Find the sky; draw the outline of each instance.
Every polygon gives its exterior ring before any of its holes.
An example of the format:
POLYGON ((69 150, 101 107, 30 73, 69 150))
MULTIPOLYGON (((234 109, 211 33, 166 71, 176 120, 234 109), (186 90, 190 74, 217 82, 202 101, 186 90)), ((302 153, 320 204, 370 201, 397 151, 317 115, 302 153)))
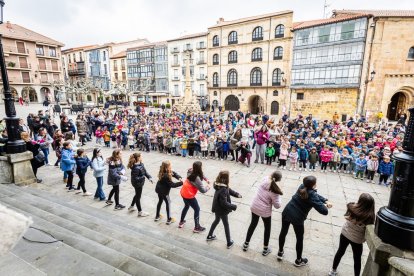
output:
POLYGON ((4 21, 10 21, 64 43, 66 48, 111 42, 120 42, 142 38, 146 38, 153 42, 171 39, 187 34, 207 31, 207 28, 215 24, 219 17, 229 20, 285 10, 294 10, 294 21, 299 21, 323 18, 325 1, 327 2, 326 16, 330 16, 332 9, 391 9, 414 10, 414 0, 283 0, 151 0, 5 0, 6 4, 4 8, 4 21))

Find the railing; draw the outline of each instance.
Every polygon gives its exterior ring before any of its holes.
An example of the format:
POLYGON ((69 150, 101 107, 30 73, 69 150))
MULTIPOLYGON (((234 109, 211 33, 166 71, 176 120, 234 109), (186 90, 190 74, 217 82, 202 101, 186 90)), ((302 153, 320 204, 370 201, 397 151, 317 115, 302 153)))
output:
POLYGON ((10 62, 6 61, 6 64, 7 68, 13 70, 13 69, 20 70, 27 70, 31 69, 31 64, 20 65, 13 62, 13 66, 10 62))
POLYGON ((174 75, 173 80, 177 80, 176 81, 180 79, 180 77, 176 76, 175 77, 174 75))
POLYGON ((71 76, 80 75, 84 75, 86 73, 84 69, 71 69, 73 70, 68 70, 68 75, 71 76))
POLYGON ((201 74, 197 76, 197 80, 205 80, 205 77, 207 77, 203 74, 201 74))
POLYGON ((20 54, 24 55, 28 55, 29 54, 29 50, 25 48, 19 48, 11 46, 4 46, 4 49, 5 53, 20 54))
POLYGON ((41 71, 51 71, 55 72, 60 71, 59 65, 58 67, 48 66, 43 67, 39 66, 38 65, 38 70, 41 71))
POLYGON ((49 80, 47 79, 41 79, 40 83, 41 82, 43 84, 49 83, 49 80))
POLYGON ((173 48, 171 51, 171 53, 175 54, 173 53, 179 53, 180 52, 178 48, 173 48))
POLYGON ((200 59, 197 61, 197 65, 204 64, 207 62, 203 59, 200 59))
POLYGON ((174 67, 179 67, 180 65, 180 63, 178 62, 173 62, 171 66, 174 67))
POLYGON ((228 45, 238 44, 238 40, 236 39, 237 40, 232 40, 228 41, 228 45))
MULTIPOLYGON (((16 84, 27 83, 25 84, 33 83, 33 80, 30 78, 25 78, 9 76, 8 79, 11 84, 16 84)), ((0 79, 0 82, 2 82, 2 79, 0 79)))
POLYGON ((191 46, 185 46, 183 49, 183 51, 192 51, 193 49, 194 48, 190 45, 191 46))
POLYGON ((205 43, 201 44, 199 44, 201 43, 197 44, 196 49, 200 50, 201 49, 206 49, 206 47, 205 43))

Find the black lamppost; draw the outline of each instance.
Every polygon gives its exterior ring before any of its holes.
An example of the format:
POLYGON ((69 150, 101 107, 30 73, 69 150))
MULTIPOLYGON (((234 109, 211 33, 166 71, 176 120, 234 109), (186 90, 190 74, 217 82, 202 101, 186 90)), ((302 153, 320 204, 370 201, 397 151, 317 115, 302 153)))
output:
MULTIPOLYGON (((14 104, 14 99, 11 92, 9 84, 5 61, 2 42, 1 44, 2 35, 0 33, 0 67, 3 84, 4 92, 5 111, 6 115, 5 119, 6 125, 7 130, 8 140, 6 148, 6 152, 9 154, 17 153, 21 153, 26 151, 26 145, 24 141, 20 139, 19 126, 19 119, 16 115, 16 112, 14 104)), ((0 24, 4 23, 3 22, 3 8, 5 4, 4 0, 0 0, 0 24)))

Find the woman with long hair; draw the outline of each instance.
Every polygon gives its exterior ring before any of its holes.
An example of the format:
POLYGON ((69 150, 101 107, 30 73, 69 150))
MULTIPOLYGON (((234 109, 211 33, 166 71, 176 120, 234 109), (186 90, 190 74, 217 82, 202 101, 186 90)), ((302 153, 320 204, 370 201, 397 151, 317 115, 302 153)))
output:
POLYGON ((171 217, 170 212, 170 205, 171 201, 169 195, 171 188, 181 187, 183 184, 181 176, 176 173, 177 172, 172 171, 171 164, 172 163, 168 160, 162 162, 158 175, 158 179, 155 190, 158 195, 158 202, 156 211, 156 215, 154 221, 158 221, 163 217, 160 213, 161 208, 163 201, 166 204, 167 220, 166 224, 169 225, 175 221, 175 219, 171 217), (178 182, 174 182, 172 178, 179 180, 178 182))
POLYGON ((122 162, 121 150, 116 148, 113 152, 111 157, 106 160, 109 166, 107 183, 112 186, 112 190, 111 190, 106 204, 110 205, 113 204, 112 197, 113 195, 115 199, 115 210, 120 210, 126 207, 119 203, 119 186, 121 183, 121 181, 127 181, 127 177, 125 175, 125 168, 122 162))
POLYGON ((257 144, 256 152, 256 156, 255 163, 258 163, 260 157, 261 163, 262 164, 264 164, 264 156, 265 152, 266 144, 269 139, 269 134, 268 129, 266 125, 262 125, 260 129, 254 133, 254 137, 257 144))
POLYGON ((148 173, 145 168, 143 163, 141 153, 137 152, 129 156, 129 161, 127 166, 131 171, 131 183, 135 190, 135 194, 130 207, 127 209, 130 211, 135 211, 134 205, 136 205, 138 210, 138 217, 145 217, 149 215, 148 213, 142 211, 141 205, 140 201, 144 184, 146 177, 153 184, 152 177, 148 173))
POLYGON ((303 184, 300 185, 297 191, 293 196, 284 209, 282 213, 282 225, 279 237, 279 250, 277 256, 279 260, 283 260, 285 239, 291 224, 293 225, 296 237, 296 252, 297 258, 293 264, 298 267, 308 265, 308 258, 302 258, 304 230, 304 223, 310 210, 313 208, 323 215, 328 215, 328 208, 332 208, 332 204, 325 198, 317 193, 316 186, 317 179, 313 176, 306 176, 303 180, 303 184))
POLYGON ((103 179, 104 173, 106 169, 105 162, 104 158, 102 156, 101 149, 96 147, 93 151, 93 156, 91 160, 91 166, 93 170, 93 175, 96 179, 97 183, 97 188, 94 197, 94 199, 102 201, 106 200, 105 194, 103 190, 103 179))
POLYGON ((251 205, 251 212, 252 214, 251 221, 243 247, 243 252, 248 250, 250 240, 256 228, 260 217, 264 224, 264 239, 262 255, 266 256, 272 252, 269 246, 269 242, 271 231, 271 223, 272 207, 275 207, 277 209, 281 207, 281 197, 283 193, 278 184, 282 178, 282 174, 278 171, 274 171, 270 176, 265 178, 262 183, 259 187, 255 197, 251 205))
POLYGON ((202 181, 205 179, 202 169, 202 162, 198 161, 193 163, 192 169, 189 170, 187 174, 188 176, 184 182, 180 192, 183 199, 185 205, 182 211, 179 226, 179 228, 183 228, 186 222, 185 218, 189 208, 191 207, 194 211, 194 218, 195 226, 193 230, 194 233, 198 233, 202 232, 206 229, 201 226, 199 221, 200 209, 196 196, 197 192, 206 193, 210 188, 209 183, 205 186, 202 181))
POLYGON ((366 225, 374 224, 375 220, 375 202, 373 197, 366 193, 362 193, 359 198, 357 203, 352 202, 347 204, 347 210, 345 214, 345 218, 346 220, 342 228, 340 238, 339 247, 334 258, 332 269, 329 273, 329 276, 337 276, 337 269, 342 257, 345 253, 348 246, 350 244, 352 248, 354 261, 354 275, 360 275, 361 265, 361 258, 363 250, 363 244, 365 241, 365 235, 366 225))

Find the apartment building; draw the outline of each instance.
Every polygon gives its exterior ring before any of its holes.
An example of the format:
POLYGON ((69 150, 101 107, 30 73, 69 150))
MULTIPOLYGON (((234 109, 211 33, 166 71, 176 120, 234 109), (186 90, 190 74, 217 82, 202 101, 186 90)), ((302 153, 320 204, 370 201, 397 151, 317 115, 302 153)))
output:
POLYGON ((61 48, 65 45, 60 42, 21 26, 8 21, 4 24, 0 24, 0 32, 2 35, 2 41, 7 70, 11 91, 17 101, 20 96, 31 102, 42 102, 47 98, 53 101, 58 92, 53 90, 52 82, 63 80, 61 53, 61 48))

